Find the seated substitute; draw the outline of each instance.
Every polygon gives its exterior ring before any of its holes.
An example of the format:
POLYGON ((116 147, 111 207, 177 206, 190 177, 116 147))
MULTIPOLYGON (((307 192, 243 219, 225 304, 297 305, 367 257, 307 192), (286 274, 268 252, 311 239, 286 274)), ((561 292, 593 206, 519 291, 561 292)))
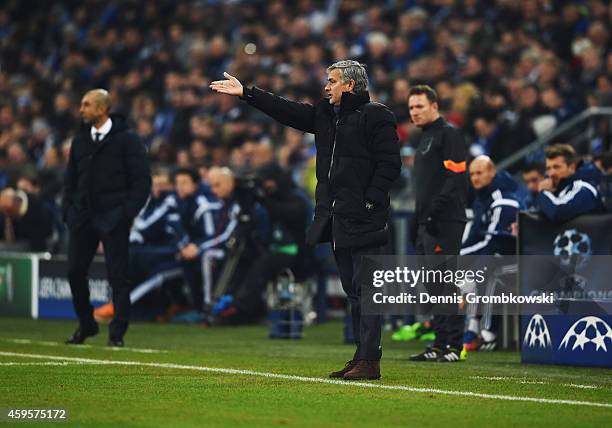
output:
MULTIPOLYGON (((479 156, 471 162, 469 169, 471 183, 475 193, 475 198, 473 203, 474 219, 469 234, 460 251, 460 255, 507 255, 516 254, 516 238, 512 233, 512 224, 516 221, 516 217, 520 208, 519 198, 517 194, 518 186, 512 177, 506 171, 497 171, 491 159, 487 156, 479 156)), ((494 350, 496 346, 497 317, 492 316, 489 311, 483 311, 487 314, 482 321, 483 327, 480 331, 479 338, 480 318, 470 313, 468 306, 467 327, 464 337, 464 345, 468 351, 479 350, 494 350)), ((489 270, 494 267, 488 266, 489 270)))
POLYGON ((591 162, 578 162, 574 148, 567 144, 556 144, 546 149, 546 166, 547 178, 540 182, 539 193, 536 198, 536 204, 542 213, 550 220, 556 223, 564 223, 581 215, 603 212, 603 204, 598 189, 602 176, 598 168, 591 162))
POLYGON ((227 168, 217 168, 210 168, 208 175, 210 187, 202 185, 196 172, 189 169, 180 169, 175 174, 175 187, 178 198, 178 209, 182 223, 189 238, 189 243, 181 249, 180 256, 185 278, 190 287, 192 300, 192 311, 174 318, 179 321, 202 322, 208 321, 204 312, 206 305, 210 304, 211 279, 209 274, 211 258, 216 259, 223 258, 224 254, 223 250, 225 242, 229 239, 238 223, 239 206, 231 198, 234 186, 234 178, 232 172, 227 168))
POLYGON ((504 171, 497 171, 491 159, 487 156, 481 155, 474 159, 470 165, 470 180, 475 192, 475 198, 473 203, 474 219, 469 234, 460 251, 461 255, 475 255, 512 254, 516 253, 516 240, 511 231, 511 224, 516 221, 516 216, 520 208, 519 200, 516 193, 518 186, 510 174, 504 171))
MULTIPOLYGON (((177 257, 180 251, 189 243, 189 239, 181 222, 177 209, 177 199, 174 193, 169 170, 160 168, 153 171, 151 194, 145 205, 134 220, 130 233, 128 276, 132 284, 136 286, 130 293, 130 300, 132 304, 145 294, 155 288, 162 285, 159 281, 149 281, 156 275, 181 268, 177 257)), ((94 312, 94 317, 99 321, 113 319, 114 313, 112 302, 98 307, 94 312)), ((173 296, 173 304, 168 308, 170 312, 176 312, 180 306, 186 306, 175 304, 181 299, 173 296)))
POLYGON ((523 182, 527 189, 527 194, 523 202, 524 208, 529 211, 537 211, 536 199, 539 193, 539 183, 545 179, 546 169, 545 165, 541 162, 530 162, 524 166, 521 173, 523 182))

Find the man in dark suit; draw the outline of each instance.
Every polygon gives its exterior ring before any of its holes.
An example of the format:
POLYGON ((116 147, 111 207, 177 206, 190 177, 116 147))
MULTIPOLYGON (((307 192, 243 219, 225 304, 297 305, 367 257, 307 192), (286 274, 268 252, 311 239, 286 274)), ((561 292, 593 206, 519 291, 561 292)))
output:
POLYGON ((79 320, 79 326, 73 335, 67 340, 66 344, 82 344, 85 339, 98 333, 99 328, 93 317, 93 308, 89 301, 88 270, 100 242, 103 244, 108 278, 111 287, 115 315, 109 327, 108 346, 123 346, 123 338, 128 326, 130 306, 129 285, 127 278, 129 238, 130 228, 133 220, 147 200, 151 185, 150 173, 145 148, 136 134, 128 129, 125 119, 121 115, 110 114, 110 100, 108 92, 102 89, 96 89, 86 93, 81 102, 80 111, 84 124, 73 140, 65 176, 65 185, 63 199, 63 215, 70 232, 68 255, 68 274, 75 311, 79 320))

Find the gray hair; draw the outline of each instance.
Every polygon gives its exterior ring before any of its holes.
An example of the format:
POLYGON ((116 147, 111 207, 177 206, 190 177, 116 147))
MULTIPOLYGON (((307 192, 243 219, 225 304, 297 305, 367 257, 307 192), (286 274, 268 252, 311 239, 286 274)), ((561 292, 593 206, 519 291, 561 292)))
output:
POLYGON ((355 82, 354 91, 357 92, 364 92, 368 90, 368 77, 365 69, 365 65, 353 60, 343 60, 334 63, 327 68, 328 73, 335 69, 339 69, 343 84, 344 83, 349 83, 351 80, 355 82))

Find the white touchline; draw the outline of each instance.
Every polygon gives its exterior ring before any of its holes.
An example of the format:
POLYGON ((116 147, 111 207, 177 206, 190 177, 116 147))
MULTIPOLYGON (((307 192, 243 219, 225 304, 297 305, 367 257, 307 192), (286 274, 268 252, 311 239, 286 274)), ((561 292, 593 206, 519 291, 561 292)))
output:
MULTIPOLYGON (((162 350, 142 348, 120 347, 99 347, 102 349, 113 351, 125 351, 132 352, 149 354, 158 353, 167 353, 167 350, 162 350)), ((41 341, 36 341, 28 339, 3 339, 9 342, 20 344, 36 344, 46 346, 56 346, 63 345, 63 342, 41 341)), ((85 344, 75 345, 81 347, 92 347, 92 345, 85 344)))
POLYGON ((0 366, 52 366, 85 365, 102 365, 99 363, 77 362, 61 361, 46 361, 44 362, 0 362, 0 366))
POLYGON ((548 404, 561 404, 608 408, 612 408, 612 403, 606 403, 585 401, 512 396, 506 395, 479 393, 467 391, 457 391, 396 385, 388 385, 373 383, 344 381, 321 378, 279 374, 246 370, 185 365, 169 363, 159 363, 135 361, 114 361, 49 355, 6 352, 0 352, 0 356, 5 356, 77 362, 110 365, 119 365, 153 367, 157 368, 187 370, 227 374, 256 376, 265 378, 289 380, 302 382, 341 385, 347 387, 357 387, 388 390, 395 390, 422 393, 431 393, 443 395, 460 396, 491 399, 495 400, 529 402, 548 404))
MULTIPOLYGON (((555 383, 543 381, 534 380, 530 380, 526 378, 520 378, 504 376, 470 376, 471 379, 485 380, 498 381, 506 381, 517 382, 521 384, 531 384, 550 385, 555 383)), ((560 386, 584 389, 600 389, 600 386, 579 384, 569 383, 564 383, 560 386)))

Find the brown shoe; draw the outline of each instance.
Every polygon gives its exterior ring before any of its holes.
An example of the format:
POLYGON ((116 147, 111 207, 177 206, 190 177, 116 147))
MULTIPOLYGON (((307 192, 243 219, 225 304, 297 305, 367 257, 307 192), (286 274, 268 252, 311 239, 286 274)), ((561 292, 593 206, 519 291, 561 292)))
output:
POLYGON ((357 365, 357 361, 353 360, 349 360, 346 364, 344 368, 338 371, 335 371, 329 374, 330 379, 331 378, 343 378, 345 374, 351 370, 357 365))
POLYGON ((344 373, 343 379, 348 380, 377 380, 381 378, 380 369, 380 360, 359 360, 354 368, 345 374, 344 373))

